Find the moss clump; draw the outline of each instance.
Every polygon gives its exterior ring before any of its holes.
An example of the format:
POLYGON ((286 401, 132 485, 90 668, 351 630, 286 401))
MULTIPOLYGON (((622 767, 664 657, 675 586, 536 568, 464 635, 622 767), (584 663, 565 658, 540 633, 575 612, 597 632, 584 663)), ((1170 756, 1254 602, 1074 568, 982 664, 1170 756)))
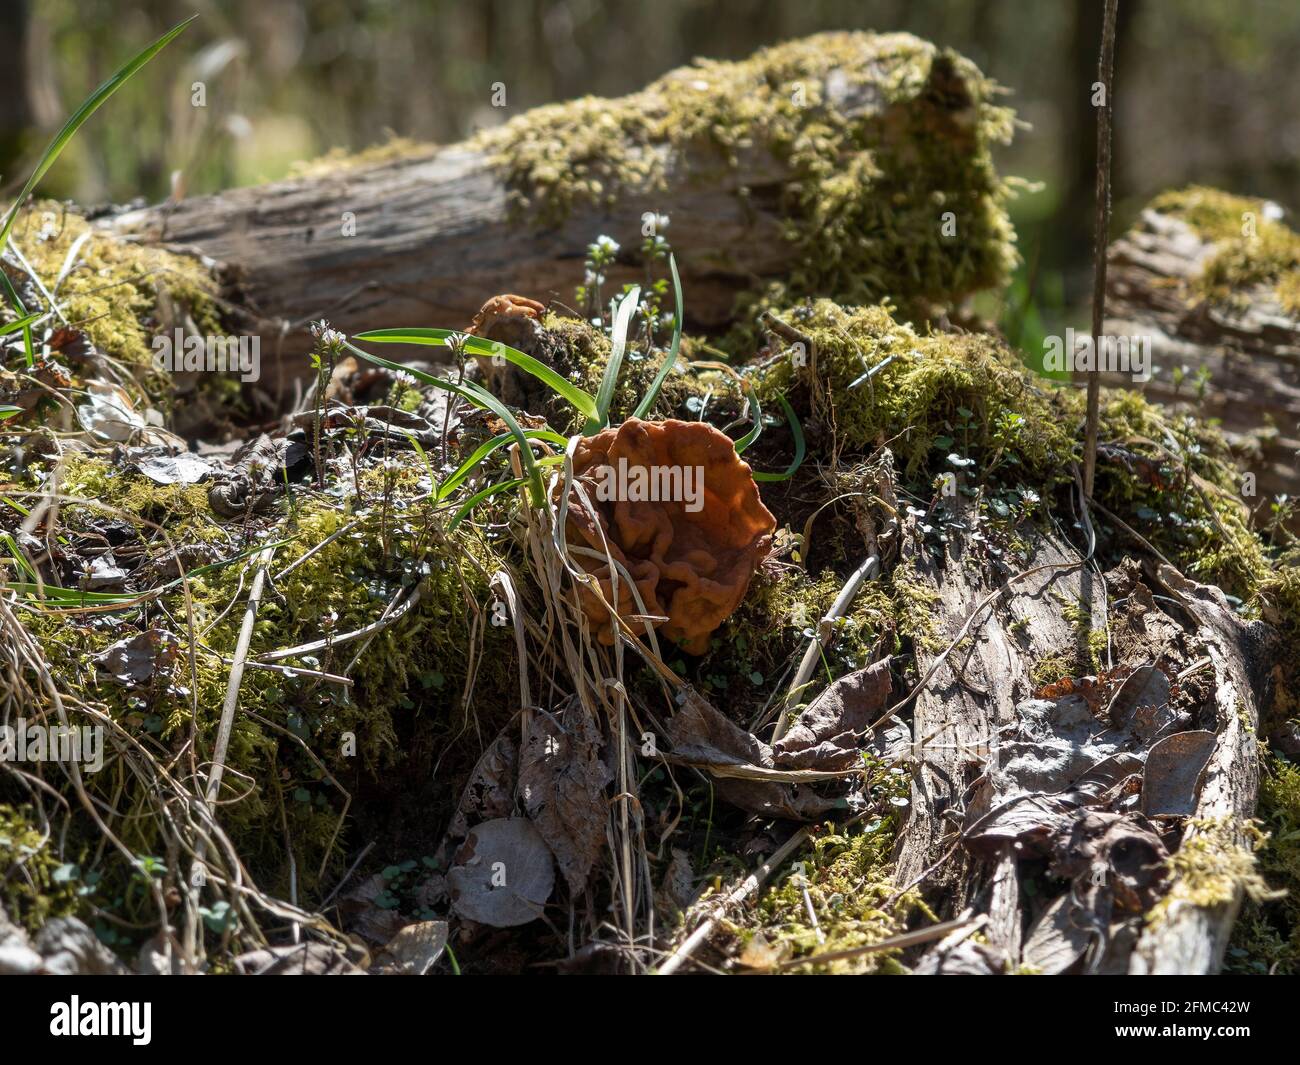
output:
POLYGON ((789 175, 780 192, 786 238, 796 249, 795 264, 781 284, 763 294, 768 302, 820 293, 856 303, 891 297, 901 306, 925 314, 935 305, 951 305, 973 291, 1003 284, 1015 262, 1014 233, 1004 210, 1009 186, 994 171, 990 149, 1013 135, 1013 112, 993 102, 999 89, 965 58, 906 34, 858 33, 824 33, 768 48, 741 62, 700 61, 666 75, 642 91, 613 101, 590 97, 533 110, 471 142, 496 159, 518 208, 541 225, 558 225, 579 203, 609 208, 624 194, 649 195, 665 188, 670 170, 688 167, 694 177, 716 183, 738 168, 741 156, 759 149, 779 160, 789 175))
MULTIPOLYGON (((580 319, 547 313, 542 322, 547 334, 546 359, 561 374, 592 395, 597 394, 611 353, 610 338, 601 330, 580 319)), ((627 347, 610 408, 610 425, 616 425, 631 416, 650 388, 667 354, 658 346, 647 356, 644 341, 634 341, 627 347)), ((700 393, 705 387, 698 375, 688 376, 685 369, 696 346, 685 336, 680 346, 678 370, 668 375, 647 417, 652 418, 682 416, 688 397, 700 393)), ((560 432, 579 432, 584 420, 581 414, 561 399, 553 398, 546 411, 550 424, 560 432)), ((717 392, 729 392, 729 382, 717 382, 717 392)))
MULTIPOLYGON (((1032 489, 1036 497, 1073 481, 1072 466, 1080 461, 1084 398, 1081 390, 1053 384, 1028 369, 996 338, 984 335, 923 334, 895 320, 886 306, 856 308, 821 300, 784 309, 777 316, 809 341, 782 341, 754 380, 765 408, 780 395, 789 395, 805 420, 805 431, 832 438, 822 446, 832 453, 865 450, 889 441, 910 489, 929 499, 937 477, 1032 489), (866 382, 864 373, 893 359, 866 382)), ((1300 626, 1300 581, 1294 565, 1283 567, 1251 524, 1249 511, 1239 494, 1240 474, 1222 433, 1199 418, 1163 410, 1133 390, 1103 389, 1100 438, 1111 454, 1098 463, 1096 497, 1188 574, 1245 599, 1257 596, 1300 626)))
POLYGON ((832 429, 837 443, 859 450, 889 441, 910 478, 929 468, 960 472, 944 456, 955 455, 983 475, 1011 466, 1045 486, 1065 478, 1075 452, 1074 427, 1079 408, 1078 398, 1067 390, 1049 388, 1034 379, 1013 354, 994 337, 980 335, 922 334, 896 321, 886 306, 842 307, 828 299, 786 309, 777 316, 812 341, 786 343, 758 382, 760 397, 768 402, 798 386, 808 389, 812 414, 832 429), (863 375, 889 358, 894 360, 865 382, 863 375))
POLYGON ((151 330, 184 326, 187 315, 202 333, 223 334, 217 300, 218 285, 207 268, 198 260, 97 232, 90 222, 58 205, 42 202, 20 213, 11 238, 24 254, 46 288, 52 292, 74 244, 86 234, 90 233, 77 252, 77 264, 58 285, 57 300, 69 323, 85 332, 97 349, 135 368, 151 367, 151 330), (162 321, 160 290, 166 292, 175 321, 162 321))
POLYGON ((433 155, 436 146, 393 135, 385 141, 354 152, 341 148, 333 148, 315 159, 293 163, 288 174, 292 178, 305 178, 323 176, 344 171, 396 162, 407 159, 421 159, 433 155))
MULTIPOLYGON (((102 505, 162 527, 175 544, 226 543, 231 537, 216 521, 207 500, 207 485, 161 485, 141 474, 115 469, 105 459, 74 453, 69 455, 62 469, 60 490, 64 495, 93 500, 102 505)), ((73 510, 68 516, 76 528, 80 518, 103 519, 107 511, 73 510)))
MULTIPOLYGON (((1256 595, 1256 603, 1263 618, 1279 630, 1286 645, 1294 648, 1300 645, 1300 564, 1282 566, 1272 570, 1259 582, 1256 595)), ((1295 696, 1300 699, 1300 692, 1295 696)))
POLYGON ((939 599, 938 593, 931 584, 919 575, 914 562, 910 561, 896 566, 889 579, 893 590, 894 613, 898 634, 911 640, 918 646, 931 653, 941 650, 944 643, 937 630, 935 609, 939 599))
POLYGON ((1210 908, 1229 903, 1241 893, 1256 901, 1272 897, 1273 893, 1260 873, 1255 853, 1240 841, 1244 837, 1258 843, 1264 838, 1253 821, 1235 825, 1225 819, 1191 820, 1185 830, 1183 842, 1168 862, 1172 881, 1169 891, 1147 916, 1150 922, 1162 921, 1176 904, 1210 908))
POLYGON ((1154 406, 1133 391, 1103 391, 1102 438, 1123 449, 1124 457, 1118 462, 1099 463, 1097 497, 1109 510, 1118 513, 1172 561, 1191 576, 1244 598, 1254 596, 1275 566, 1260 535, 1251 527, 1249 511, 1239 494, 1240 475, 1223 436, 1215 427, 1189 415, 1178 415, 1154 406))
POLYGON ((1199 297, 1230 306, 1243 306, 1249 302, 1249 290, 1261 285, 1271 288, 1274 297, 1288 314, 1300 314, 1300 235, 1279 220, 1276 208, 1261 199, 1238 196, 1207 187, 1195 186, 1162 194, 1149 204, 1152 210, 1184 220, 1202 239, 1215 245, 1213 253, 1191 285, 1199 297))
POLYGON ((1258 850, 1259 870, 1269 885, 1284 892, 1283 897, 1248 904, 1235 928, 1227 959, 1229 970, 1290 975, 1300 973, 1300 768, 1280 756, 1274 755, 1265 759, 1260 789, 1258 816, 1267 834, 1258 850))
MULTIPOLYGON (((909 918, 918 913, 930 915, 916 892, 898 893, 893 881, 892 852, 898 829, 897 816, 893 812, 859 827, 838 827, 816 837, 795 868, 764 895, 753 918, 767 942, 798 958, 806 958, 810 969, 831 973, 904 973, 896 951, 872 952, 853 958, 818 964, 816 955, 876 944, 904 932, 909 918), (805 889, 824 939, 820 940, 809 920, 805 889)), ((905 800, 909 791, 905 772, 883 772, 877 777, 884 800, 905 800)))
POLYGON ((34 933, 50 918, 67 915, 76 911, 77 898, 75 879, 65 874, 72 868, 59 860, 53 850, 54 842, 31 821, 29 808, 0 804, 0 869, 4 870, 0 885, 0 900, 9 919, 34 933))
MULTIPOLYGON (((224 699, 254 561, 244 556, 246 531, 255 541, 289 540, 277 550, 254 630, 249 658, 360 629, 375 622, 390 604, 420 589, 419 602, 398 622, 364 639, 327 647, 283 663, 307 671, 295 675, 250 666, 242 681, 220 817, 250 871, 264 887, 287 891, 286 832, 297 861, 299 890, 309 899, 320 887, 319 873, 337 873, 343 795, 330 777, 350 788, 426 780, 431 762, 483 707, 486 731, 514 704, 510 632, 474 619, 490 605, 489 575, 504 564, 506 548, 467 522, 450 535, 426 498, 407 491, 424 467, 415 453, 401 450, 392 459, 401 465, 387 511, 379 503, 382 484, 363 485, 367 507, 352 510, 298 487, 291 518, 287 504, 273 529, 260 517, 223 526, 207 507, 204 486, 162 486, 115 469, 99 458, 77 456, 65 468, 64 488, 164 526, 174 543, 211 542, 230 563, 189 577, 196 646, 194 672, 184 651, 143 685, 125 689, 98 675, 92 656, 150 626, 172 629, 187 643, 190 613, 179 585, 144 608, 131 608, 84 623, 38 609, 24 609, 24 621, 38 638, 72 696, 100 708, 160 756, 195 727, 201 751, 209 751, 224 699), (343 688, 314 673, 347 673, 355 683, 343 688)), ((90 782, 116 809, 129 811, 121 837, 138 854, 158 854, 156 823, 136 779, 115 762, 90 782)), ((101 509, 66 502, 59 515, 68 534, 91 531, 106 518, 101 509)), ((138 533, 163 554, 158 534, 142 525, 138 533)))
MULTIPOLYGON (((810 631, 818 631, 821 619, 829 611, 844 581, 831 569, 814 576, 792 566, 775 574, 759 572, 738 609, 724 622, 711 639, 709 651, 696 662, 669 660, 681 672, 691 671, 698 686, 713 697, 724 697, 733 717, 746 720, 761 708, 792 655, 800 653, 810 631)), ((819 690, 828 675, 839 676, 865 666, 880 637, 892 629, 893 604, 879 582, 868 582, 847 614, 834 622, 834 637, 824 650, 824 665, 818 668, 811 691, 819 690)))

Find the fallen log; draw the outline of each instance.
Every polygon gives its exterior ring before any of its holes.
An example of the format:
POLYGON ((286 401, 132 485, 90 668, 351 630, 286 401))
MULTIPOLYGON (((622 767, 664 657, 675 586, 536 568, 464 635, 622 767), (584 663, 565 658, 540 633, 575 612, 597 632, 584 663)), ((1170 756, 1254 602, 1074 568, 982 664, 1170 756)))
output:
POLYGON ((1011 137, 1011 111, 992 102, 996 89, 968 60, 906 34, 836 33, 781 44, 739 63, 702 61, 671 72, 641 92, 614 101, 589 98, 533 110, 464 143, 443 147, 398 144, 349 159, 325 161, 288 180, 122 213, 99 222, 107 233, 199 252, 223 265, 265 333, 286 331, 285 353, 306 349, 306 323, 322 316, 347 332, 392 325, 465 326, 488 293, 513 291, 560 303, 573 300, 588 245, 601 233, 616 239, 623 250, 606 273, 604 296, 645 275, 641 247, 657 214, 671 215, 668 238, 680 264, 688 314, 697 327, 718 328, 730 324, 738 295, 776 284, 787 296, 826 295, 863 303, 890 297, 910 314, 929 315, 1004 280, 1014 260, 1014 236, 1003 208, 1008 190, 991 165, 990 146, 1011 137))
POLYGON ((985 943, 940 944, 917 964, 924 972, 1217 972, 1243 895, 1262 890, 1250 856, 1259 771, 1255 732, 1277 646, 1267 625, 1241 623, 1217 589, 1188 581, 1167 565, 1148 575, 1132 560, 1103 577, 1074 547, 1053 534, 1037 532, 1017 577, 1003 587, 978 552, 978 539, 953 539, 941 561, 912 542, 911 563, 934 601, 935 630, 917 655, 922 682, 915 701, 912 797, 909 818, 898 844, 897 889, 920 889, 943 918, 965 913, 984 918, 985 943))
MULTIPOLYGON (((1143 388, 1150 399, 1220 420, 1226 435, 1243 456, 1243 468, 1255 474, 1255 485, 1245 485, 1247 502, 1262 502, 1277 494, 1300 492, 1300 322, 1296 283, 1300 237, 1282 223, 1278 205, 1196 188, 1162 195, 1147 207, 1129 233, 1109 246, 1106 334, 1114 336, 1150 336, 1153 361, 1160 371, 1143 388)), ((1130 383, 1108 374, 1108 384, 1130 383)))

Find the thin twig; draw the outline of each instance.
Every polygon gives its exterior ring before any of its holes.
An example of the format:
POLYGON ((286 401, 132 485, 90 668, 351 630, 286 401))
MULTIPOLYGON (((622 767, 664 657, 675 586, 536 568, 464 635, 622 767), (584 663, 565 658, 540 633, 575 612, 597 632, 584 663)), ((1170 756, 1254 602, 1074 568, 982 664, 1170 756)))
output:
POLYGON ((713 913, 697 927, 666 961, 655 970, 655 975, 672 975, 688 960, 690 956, 712 933, 721 917, 726 911, 742 902, 757 891, 783 862, 810 838, 812 832, 807 826, 798 830, 757 869, 746 877, 723 898, 711 902, 713 913))
POLYGON ((1088 379, 1084 461, 1084 495, 1090 499, 1093 493, 1099 422, 1099 360, 1105 309, 1106 261, 1110 215, 1111 124, 1113 104, 1113 77, 1116 15, 1118 0, 1106 0, 1105 6, 1099 76, 1104 95, 1098 117, 1094 278, 1092 314, 1092 330, 1094 363, 1088 379))

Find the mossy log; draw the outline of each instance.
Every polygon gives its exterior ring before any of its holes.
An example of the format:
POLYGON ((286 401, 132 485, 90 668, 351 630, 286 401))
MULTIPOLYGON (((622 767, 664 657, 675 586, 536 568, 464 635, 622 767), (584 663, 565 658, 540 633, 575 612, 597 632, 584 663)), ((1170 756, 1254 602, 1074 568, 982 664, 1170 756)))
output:
POLYGON ((1107 280, 1107 334, 1151 337, 1153 363, 1161 370, 1145 387, 1146 395, 1159 402, 1194 409, 1198 415, 1220 419, 1226 435, 1242 455, 1244 468, 1255 473, 1257 498, 1300 493, 1300 263, 1300 236, 1283 224, 1278 206, 1205 188, 1166 193, 1147 207, 1128 234, 1111 244, 1107 280))
POLYGON ((1003 208, 1009 190, 992 167, 990 147, 1012 135, 1012 112, 993 102, 998 90, 968 60, 906 34, 825 34, 769 48, 742 62, 698 61, 623 99, 586 99, 535 109, 460 144, 442 147, 396 143, 352 157, 328 157, 287 180, 123 213, 100 222, 114 233, 196 250, 228 267, 266 326, 286 324, 285 351, 305 348, 305 323, 322 316, 344 331, 395 325, 465 326, 488 294, 514 291, 545 301, 571 302, 588 245, 601 233, 617 239, 624 251, 607 273, 606 294, 644 275, 640 251, 646 213, 670 215, 669 238, 681 268, 689 318, 696 327, 722 328, 733 320, 738 294, 775 287, 786 296, 826 295, 861 304, 889 297, 910 315, 940 312, 972 292, 1003 283, 1015 259, 1014 236, 1003 208))

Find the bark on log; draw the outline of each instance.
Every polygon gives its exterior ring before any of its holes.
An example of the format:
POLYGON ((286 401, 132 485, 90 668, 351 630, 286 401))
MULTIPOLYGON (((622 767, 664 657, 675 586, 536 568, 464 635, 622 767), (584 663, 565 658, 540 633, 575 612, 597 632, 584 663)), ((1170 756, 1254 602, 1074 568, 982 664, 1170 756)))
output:
MULTIPOLYGON (((1221 419, 1226 436, 1245 453, 1244 468, 1257 474, 1257 497, 1262 501, 1277 493, 1300 493, 1300 321, 1283 311, 1272 288, 1262 284, 1241 295, 1240 307, 1225 306, 1198 295, 1193 285, 1216 248, 1185 221, 1170 214, 1148 208, 1128 234, 1110 246, 1108 272, 1106 334, 1114 336, 1151 336, 1153 362, 1161 372, 1143 387, 1149 398, 1170 406, 1183 406, 1201 415, 1221 419), (1204 368, 1210 374, 1204 402, 1197 402, 1196 372, 1204 368), (1174 385, 1173 372, 1183 366, 1189 371, 1180 385, 1174 385)), ((1132 386, 1128 378, 1106 374, 1107 384, 1132 386)))
MULTIPOLYGON (((1257 727, 1269 669, 1279 653, 1271 629, 1240 623, 1218 590, 1187 581, 1167 566, 1145 575, 1133 561, 1102 579, 1063 538, 1029 531, 1030 567, 1051 567, 1028 575, 986 609, 924 687, 915 703, 913 784, 909 818, 899 842, 896 881, 900 889, 916 884, 944 919, 968 911, 984 920, 985 943, 933 947, 917 966, 923 972, 1001 972, 1021 966, 1047 972, 1217 972, 1242 898, 1242 882, 1225 875, 1209 903, 1178 876, 1166 877, 1165 859, 1208 833, 1216 845, 1247 852, 1258 787, 1257 727), (1084 680, 1091 628, 1110 632, 1116 675, 1084 680), (1131 681, 1135 692, 1163 691, 1164 699, 1138 699, 1125 721, 1116 720, 1131 681), (1048 672, 1042 667, 1062 654, 1077 664, 1048 672), (1119 609, 1107 619, 1107 584, 1119 609), (1022 889, 1027 874, 1039 888, 1032 898, 1022 889), (1058 673, 1070 680, 1043 688, 1058 673)), ((914 550, 916 571, 935 596, 935 633, 916 657, 922 677, 1000 580, 972 542, 952 538, 942 562, 914 550)))
POLYGON ((989 159, 990 142, 1010 137, 1010 112, 990 102, 992 88, 969 62, 905 34, 828 34, 779 46, 741 63, 705 63, 675 71, 636 96, 536 109, 501 129, 450 147, 418 147, 375 164, 345 162, 271 184, 127 212, 100 223, 117 234, 200 252, 228 267, 267 335, 282 322, 286 356, 306 348, 305 323, 323 316, 345 332, 395 325, 464 326, 487 297, 513 291, 543 300, 572 301, 588 245, 601 233, 618 239, 625 252, 607 274, 605 294, 645 275, 638 250, 646 212, 668 212, 691 324, 711 330, 728 324, 737 294, 809 265, 810 249, 791 237, 791 219, 808 220, 802 234, 825 242, 815 269, 840 269, 839 285, 820 286, 815 295, 888 296, 905 305, 922 298, 947 307, 978 288, 1000 283, 1013 259, 1012 237, 1002 205, 1006 193, 989 159), (510 153, 531 130, 563 127, 566 106, 607 125, 611 144, 574 150, 558 141, 551 178, 577 168, 586 183, 558 218, 534 157, 522 171, 510 153), (946 204, 962 239, 941 231, 946 204))

